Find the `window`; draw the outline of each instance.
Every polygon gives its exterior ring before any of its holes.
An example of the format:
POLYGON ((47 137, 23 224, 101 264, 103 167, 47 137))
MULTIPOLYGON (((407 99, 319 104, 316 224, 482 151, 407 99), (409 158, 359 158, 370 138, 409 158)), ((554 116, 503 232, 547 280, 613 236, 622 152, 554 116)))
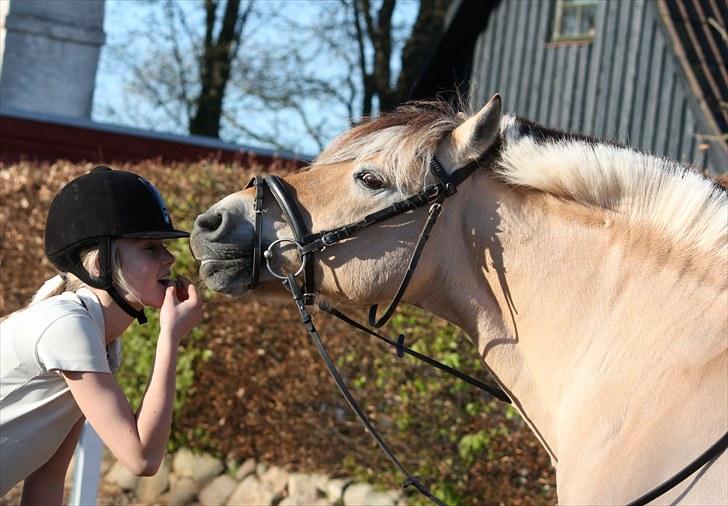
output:
POLYGON ((596 31, 596 26, 597 0, 556 0, 555 4, 553 28, 552 42, 589 41, 594 38, 596 31))

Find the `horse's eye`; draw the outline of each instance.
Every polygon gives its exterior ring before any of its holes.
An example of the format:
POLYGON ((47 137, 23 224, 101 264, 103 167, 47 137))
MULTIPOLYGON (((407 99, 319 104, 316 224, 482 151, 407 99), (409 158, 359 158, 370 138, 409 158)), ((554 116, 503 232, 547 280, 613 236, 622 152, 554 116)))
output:
POLYGON ((356 175, 356 178, 360 180, 368 189, 376 190, 384 187, 384 181, 376 175, 368 171, 364 171, 356 175))

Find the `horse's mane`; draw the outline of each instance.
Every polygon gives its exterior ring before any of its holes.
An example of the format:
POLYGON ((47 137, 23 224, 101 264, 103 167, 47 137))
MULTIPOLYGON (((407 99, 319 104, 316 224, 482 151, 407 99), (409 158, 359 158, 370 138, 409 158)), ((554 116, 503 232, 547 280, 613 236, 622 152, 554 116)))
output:
POLYGON ((625 216, 632 222, 649 224, 666 235, 706 253, 714 252, 724 256, 728 243, 728 193, 726 189, 696 171, 677 162, 657 157, 616 144, 548 129, 518 117, 503 116, 501 132, 505 141, 495 172, 508 184, 538 190, 588 206, 612 210, 625 216))
MULTIPOLYGON (((728 192, 719 185, 695 171, 677 162, 653 156, 613 143, 550 129, 516 116, 506 115, 502 118, 499 160, 492 169, 506 184, 537 190, 590 207, 607 209, 625 215, 630 221, 649 224, 676 240, 691 245, 701 251, 724 255, 728 242, 728 192)), ((466 117, 450 104, 440 101, 407 103, 393 112, 364 122, 337 138, 316 160, 317 165, 378 157, 384 165, 383 171, 399 189, 406 190, 422 183, 430 160, 440 140, 464 121, 466 117), (417 166, 419 170, 400 170, 417 166)))

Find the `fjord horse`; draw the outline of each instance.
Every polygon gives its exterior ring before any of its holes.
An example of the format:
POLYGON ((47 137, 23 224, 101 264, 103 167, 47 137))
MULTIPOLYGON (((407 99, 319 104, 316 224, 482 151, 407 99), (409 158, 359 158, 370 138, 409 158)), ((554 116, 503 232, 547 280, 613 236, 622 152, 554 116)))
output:
MULTIPOLYGON (((434 178, 428 169, 434 156, 449 175, 475 163, 476 168, 446 201, 402 299, 460 326, 477 343, 482 359, 547 450, 556 469, 559 502, 566 504, 621 504, 633 500, 673 476, 724 435, 728 427, 728 193, 703 176, 673 162, 610 143, 547 129, 521 118, 502 114, 498 95, 470 118, 440 102, 411 104, 360 125, 338 137, 308 169, 283 179, 308 230, 314 232, 349 224, 420 191, 434 178)), ((334 246, 317 252, 313 261, 316 294, 330 301, 364 305, 385 302, 395 293, 427 215, 425 206, 357 231, 334 246)), ((238 296, 249 291, 256 237, 254 189, 228 195, 198 218, 192 237, 192 249, 201 262, 200 274, 212 290, 238 296)), ((728 504, 728 453, 720 451, 684 481, 659 498, 658 503, 728 504)), ((294 235, 279 207, 270 206, 262 216, 258 233, 265 245, 294 235)), ((300 259, 294 246, 277 253, 276 269, 297 271, 300 259)), ((282 293, 278 280, 264 272, 255 293, 282 293)))

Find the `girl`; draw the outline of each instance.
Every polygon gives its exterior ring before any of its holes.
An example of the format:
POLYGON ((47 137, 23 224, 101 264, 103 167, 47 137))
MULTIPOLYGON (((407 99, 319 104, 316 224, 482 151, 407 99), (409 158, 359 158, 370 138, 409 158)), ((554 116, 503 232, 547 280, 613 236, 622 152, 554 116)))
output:
POLYGON ((0 497, 19 481, 24 480, 22 504, 60 504, 63 498, 65 475, 85 418, 89 421, 113 455, 137 475, 155 475, 163 458, 170 429, 175 387, 176 354, 179 342, 202 317, 202 303, 195 286, 183 279, 174 282, 169 275, 174 258, 162 243, 162 239, 186 237, 190 234, 174 229, 161 196, 151 183, 132 173, 99 167, 67 184, 52 201, 45 229, 45 253, 61 274, 45 283, 28 307, 0 321, 0 497), (139 410, 134 413, 113 375, 120 365, 120 335, 135 319, 144 324, 144 305, 160 308, 160 330, 151 378, 139 410))

